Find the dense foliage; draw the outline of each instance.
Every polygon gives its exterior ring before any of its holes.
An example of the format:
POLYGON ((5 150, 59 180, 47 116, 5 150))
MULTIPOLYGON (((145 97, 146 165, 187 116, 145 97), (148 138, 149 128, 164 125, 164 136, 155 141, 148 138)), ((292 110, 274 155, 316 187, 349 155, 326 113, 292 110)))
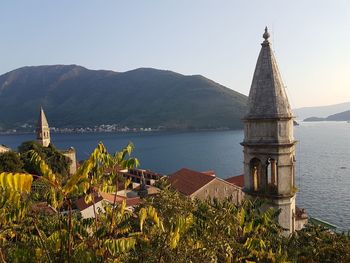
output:
POLYGON ((127 211, 125 202, 119 204, 105 205, 103 213, 95 210, 95 219, 83 219, 71 209, 74 196, 84 196, 87 202, 94 204, 94 194, 100 191, 113 192, 118 188, 118 169, 134 167, 138 165, 137 159, 129 157, 133 148, 131 143, 121 151, 113 155, 109 154, 103 145, 99 144, 90 157, 73 176, 65 180, 55 174, 37 152, 30 151, 32 163, 41 171, 42 176, 35 178, 27 174, 0 173, 0 262, 350 262, 350 239, 348 235, 334 233, 318 227, 310 226, 288 237, 281 236, 281 230, 276 221, 277 212, 273 210, 262 210, 260 201, 246 201, 239 205, 234 205, 229 199, 222 201, 213 200, 201 201, 188 199, 170 188, 166 181, 158 182, 161 189, 159 196, 146 198, 134 211, 127 211), (38 208, 31 187, 33 179, 40 180, 46 187, 46 201, 58 212, 46 214, 38 208), (105 174, 106 167, 110 168, 111 173, 105 174))
POLYGON ((32 174, 41 175, 40 168, 35 166, 31 159, 31 151, 35 151, 49 166, 53 172, 66 177, 69 173, 69 167, 71 160, 56 149, 54 145, 50 144, 48 147, 44 147, 35 141, 28 141, 23 143, 17 148, 20 154, 21 160, 23 163, 23 169, 27 172, 32 174))
POLYGON ((7 172, 22 172, 24 164, 20 158, 19 154, 12 151, 7 151, 9 152, 0 153, 0 171, 7 172))

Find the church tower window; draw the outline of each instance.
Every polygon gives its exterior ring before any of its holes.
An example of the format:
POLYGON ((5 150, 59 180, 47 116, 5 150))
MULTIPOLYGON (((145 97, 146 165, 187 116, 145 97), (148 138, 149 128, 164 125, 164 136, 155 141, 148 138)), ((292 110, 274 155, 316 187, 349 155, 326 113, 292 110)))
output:
POLYGON ((260 188, 261 174, 261 162, 259 159, 255 158, 253 158, 250 163, 250 167, 251 179, 252 183, 251 188, 253 191, 259 191, 261 187, 260 188))
POLYGON ((277 187, 278 183, 277 182, 278 178, 277 173, 277 164, 276 160, 272 159, 273 158, 268 158, 267 163, 266 174, 267 172, 267 185, 268 189, 267 190, 272 193, 277 193, 277 187))

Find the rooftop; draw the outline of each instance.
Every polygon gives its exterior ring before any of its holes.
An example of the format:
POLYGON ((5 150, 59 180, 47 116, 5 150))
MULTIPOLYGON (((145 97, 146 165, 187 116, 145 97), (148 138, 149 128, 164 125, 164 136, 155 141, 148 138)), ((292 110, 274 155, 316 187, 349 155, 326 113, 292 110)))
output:
POLYGON ((244 176, 243 174, 242 175, 234 176, 226 179, 224 180, 230 183, 240 187, 244 187, 244 176))
MULTIPOLYGON (((126 201, 126 205, 127 207, 136 205, 140 203, 141 199, 138 197, 128 198, 124 196, 100 192, 101 193, 96 193, 94 196, 94 202, 96 203, 102 200, 104 200, 112 204, 114 203, 114 199, 116 196, 116 203, 121 203, 125 200, 126 201)), ((93 204, 91 203, 87 204, 83 196, 76 201, 77 208, 81 211, 91 206, 93 204)))
POLYGON ((195 171, 185 168, 183 168, 170 175, 169 176, 169 180, 172 186, 176 189, 181 193, 188 196, 191 195, 204 186, 216 178, 215 175, 213 177, 212 173, 200 172, 195 171))

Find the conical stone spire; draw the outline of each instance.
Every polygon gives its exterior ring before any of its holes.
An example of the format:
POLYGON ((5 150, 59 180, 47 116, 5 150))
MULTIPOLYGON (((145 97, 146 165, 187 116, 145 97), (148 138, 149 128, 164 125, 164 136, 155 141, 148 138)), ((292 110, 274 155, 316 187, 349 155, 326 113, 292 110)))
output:
POLYGON ((276 60, 269 41, 270 35, 266 26, 263 36, 264 40, 261 49, 257 62, 249 94, 248 108, 248 112, 245 117, 246 119, 255 118, 261 119, 262 118, 292 118, 293 116, 278 67, 276 60))
POLYGON ((37 128, 48 127, 48 124, 47 119, 44 112, 43 108, 41 106, 40 110, 39 117, 37 125, 37 128))
POLYGON ((50 131, 47 119, 44 112, 43 108, 41 107, 38 120, 36 132, 37 134, 37 140, 42 146, 47 147, 50 143, 50 131))

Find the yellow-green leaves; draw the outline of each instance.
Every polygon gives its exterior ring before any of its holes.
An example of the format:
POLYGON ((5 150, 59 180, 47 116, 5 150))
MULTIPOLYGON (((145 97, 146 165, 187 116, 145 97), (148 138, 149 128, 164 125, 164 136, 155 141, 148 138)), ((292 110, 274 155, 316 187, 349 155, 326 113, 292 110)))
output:
POLYGON ((251 222, 247 223, 245 226, 244 224, 243 230, 243 234, 245 235, 250 233, 253 229, 253 222, 251 222))
POLYGON ((26 210, 26 206, 22 204, 23 198, 21 198, 30 192, 33 179, 31 175, 27 174, 19 173, 11 174, 13 173, 0 173, 0 229, 1 227, 1 223, 7 222, 11 222, 16 221, 23 218, 26 210))
POLYGON ((89 195, 85 195, 84 200, 86 204, 89 204, 93 202, 93 199, 92 194, 87 194, 89 195))
POLYGON ((170 246, 172 249, 176 248, 177 245, 179 240, 180 240, 180 232, 178 228, 176 228, 175 231, 170 233, 170 246))
POLYGON ((131 237, 127 237, 129 238, 112 239, 108 239, 104 241, 104 246, 107 247, 108 252, 113 256, 116 256, 121 253, 125 253, 134 248, 136 243, 135 238, 131 237))
POLYGON ((50 168, 41 157, 38 153, 33 150, 30 150, 29 153, 31 157, 31 161, 37 166, 42 174, 42 176, 46 179, 52 184, 57 185, 56 177, 52 170, 50 168))
POLYGON ((146 219, 148 218, 152 220, 155 224, 155 225, 160 226, 160 225, 162 226, 155 208, 151 206, 146 207, 148 208, 141 208, 139 212, 140 228, 141 232, 143 230, 143 226, 146 219))
POLYGON ((125 179, 124 185, 124 189, 128 189, 127 188, 131 183, 132 182, 130 178, 126 180, 125 179))
POLYGON ((190 215, 186 217, 182 216, 177 217, 176 220, 175 225, 174 223, 173 229, 170 233, 170 247, 175 249, 180 239, 181 234, 188 230, 188 228, 192 225, 193 221, 193 217, 191 213, 190 215))
POLYGON ((141 232, 143 230, 143 226, 145 221, 147 217, 147 210, 145 208, 141 208, 139 212, 140 228, 141 232))
POLYGON ((32 175, 21 173, 14 173, 16 174, 8 173, 0 173, 0 187, 4 189, 5 190, 15 191, 19 193, 24 193, 22 192, 28 193, 31 191, 31 187, 33 179, 32 175))
POLYGON ((245 222, 245 216, 246 212, 244 208, 242 207, 241 207, 237 215, 238 223, 239 221, 240 226, 243 226, 245 222))

